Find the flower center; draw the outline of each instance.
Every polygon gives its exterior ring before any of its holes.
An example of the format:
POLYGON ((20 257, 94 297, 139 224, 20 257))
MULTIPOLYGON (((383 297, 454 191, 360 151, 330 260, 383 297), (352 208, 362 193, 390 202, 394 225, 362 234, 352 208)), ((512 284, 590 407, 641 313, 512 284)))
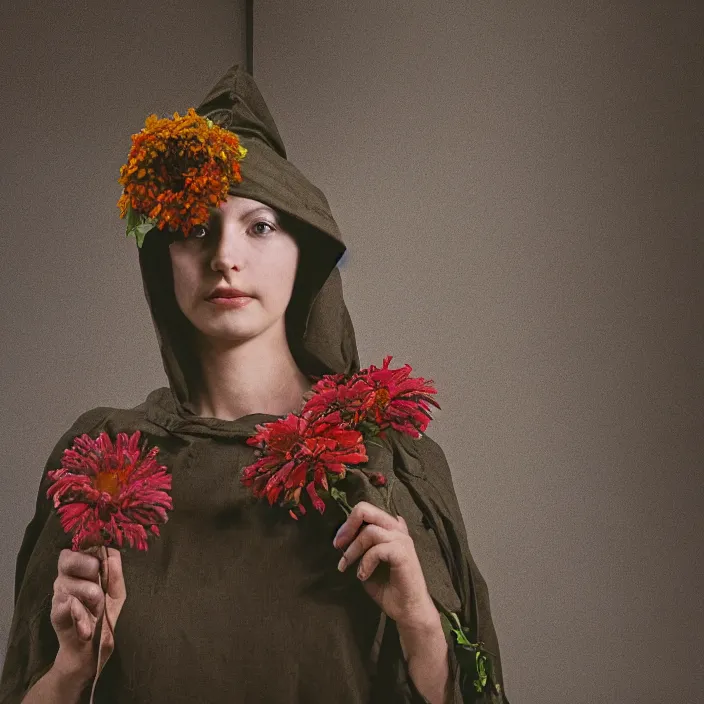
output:
POLYGON ((391 396, 388 390, 384 388, 380 388, 375 393, 375 404, 381 408, 383 408, 387 406, 391 400, 391 396))
POLYGON ((124 470, 113 470, 111 471, 104 471, 99 473, 95 482, 96 489, 101 492, 106 492, 112 496, 116 496, 124 483, 124 470))

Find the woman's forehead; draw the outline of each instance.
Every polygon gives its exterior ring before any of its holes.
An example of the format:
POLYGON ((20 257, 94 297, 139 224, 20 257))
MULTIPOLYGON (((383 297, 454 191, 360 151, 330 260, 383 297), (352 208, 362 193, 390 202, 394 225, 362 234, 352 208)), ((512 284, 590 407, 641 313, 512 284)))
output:
POLYGON ((241 217, 257 211, 266 212, 276 216, 276 210, 270 206, 254 199, 232 195, 228 195, 225 201, 221 203, 219 207, 213 210, 227 216, 237 216, 241 217))

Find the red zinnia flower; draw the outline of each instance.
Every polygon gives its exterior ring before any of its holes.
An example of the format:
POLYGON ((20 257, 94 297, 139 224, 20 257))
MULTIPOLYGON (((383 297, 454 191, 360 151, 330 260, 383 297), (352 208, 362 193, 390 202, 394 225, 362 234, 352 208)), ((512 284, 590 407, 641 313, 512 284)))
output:
MULTIPOLYGON (((327 490, 349 515, 350 509, 344 492, 328 484, 345 478, 346 464, 363 464, 369 461, 364 443, 376 436, 385 437, 385 430, 390 428, 417 438, 425 431, 431 418, 430 406, 441 407, 430 395, 437 393, 430 380, 410 377, 411 367, 407 364, 398 369, 389 369, 392 356, 386 356, 381 369, 372 365, 351 375, 341 373, 324 375, 304 397, 306 401, 299 415, 290 414, 284 419, 257 426, 257 434, 246 441, 258 448, 259 459, 243 470, 242 481, 246 486, 254 486, 254 496, 268 498, 270 505, 282 497, 281 503, 291 505, 303 515, 306 509, 300 504, 301 489, 305 487, 315 508, 323 513, 324 505, 315 488, 327 490)), ((379 487, 387 485, 387 478, 382 472, 370 472, 362 468, 372 485, 379 487)), ((294 510, 289 513, 296 518, 294 510)))
MULTIPOLYGON (((263 456, 254 463, 244 468, 241 480, 245 486, 253 486, 253 494, 258 497, 266 497, 272 506, 279 498, 282 505, 291 505, 303 515, 306 511, 300 501, 301 491, 304 486, 315 509, 322 514, 326 506, 315 489, 329 490, 328 474, 336 478, 344 478, 346 465, 366 462, 368 458, 361 433, 341 426, 341 416, 336 412, 312 421, 291 413, 286 418, 256 426, 258 433, 247 440, 248 444, 257 446, 263 456)), ((288 510, 292 517, 298 518, 293 510, 288 510)))
POLYGON ((384 359, 382 368, 378 368, 373 365, 359 374, 359 380, 353 385, 361 394, 366 390, 367 396, 358 414, 359 420, 376 424, 382 430, 389 427, 417 438, 425 431, 431 418, 430 405, 440 408, 438 403, 430 395, 437 393, 431 382, 421 378, 410 378, 411 366, 407 364, 398 369, 389 369, 390 355, 384 359))
POLYGON ((77 550, 96 545, 106 546, 114 544, 121 548, 125 541, 132 547, 142 550, 147 550, 147 529, 154 535, 159 535, 158 525, 168 521, 167 511, 173 508, 171 499, 167 492, 171 489, 171 479, 166 466, 157 464, 155 458, 160 448, 154 447, 144 454, 146 447, 139 449, 140 430, 130 436, 119 432, 115 446, 107 433, 103 432, 94 440, 86 434, 76 437, 71 448, 64 451, 60 468, 49 472, 48 477, 53 483, 46 494, 53 502, 65 531, 73 534, 72 547, 77 550))
POLYGON ((306 402, 301 412, 303 417, 313 420, 336 411, 340 413, 342 422, 346 422, 348 426, 354 424, 354 413, 360 409, 365 399, 351 386, 358 375, 348 377, 342 374, 323 376, 312 388, 313 395, 306 402))
POLYGON ((330 409, 339 411, 350 427, 369 425, 379 432, 389 427, 417 438, 425 431, 431 418, 429 411, 430 405, 441 408, 431 395, 437 393, 431 382, 420 377, 410 378, 412 367, 407 364, 397 369, 389 369, 391 355, 384 359, 382 369, 373 365, 356 373, 346 382, 333 377, 324 377, 312 388, 317 394, 304 405, 303 414, 311 418, 330 409))

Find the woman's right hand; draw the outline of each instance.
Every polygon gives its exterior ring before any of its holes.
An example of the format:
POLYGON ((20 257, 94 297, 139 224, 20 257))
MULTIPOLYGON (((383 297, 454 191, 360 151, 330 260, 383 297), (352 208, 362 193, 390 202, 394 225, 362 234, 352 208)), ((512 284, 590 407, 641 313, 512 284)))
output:
MULTIPOLYGON (((59 648, 54 665, 65 677, 80 678, 87 683, 95 674, 97 666, 98 644, 94 637, 97 625, 102 618, 105 605, 105 595, 99 581, 100 561, 93 553, 63 549, 60 554, 58 564, 58 575, 54 583, 51 616, 51 622, 58 638, 59 648)), ((106 589, 109 595, 115 598, 125 597, 126 593, 120 552, 113 548, 108 548, 107 570, 108 582, 106 589)))

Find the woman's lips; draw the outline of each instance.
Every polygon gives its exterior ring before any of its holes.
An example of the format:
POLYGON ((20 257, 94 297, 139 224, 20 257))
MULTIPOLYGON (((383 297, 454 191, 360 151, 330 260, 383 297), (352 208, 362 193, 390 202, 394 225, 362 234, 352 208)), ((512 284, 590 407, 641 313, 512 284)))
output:
POLYGON ((234 297, 213 297, 206 299, 210 302, 216 305, 231 308, 242 308, 251 302, 252 298, 248 296, 238 296, 234 297))

